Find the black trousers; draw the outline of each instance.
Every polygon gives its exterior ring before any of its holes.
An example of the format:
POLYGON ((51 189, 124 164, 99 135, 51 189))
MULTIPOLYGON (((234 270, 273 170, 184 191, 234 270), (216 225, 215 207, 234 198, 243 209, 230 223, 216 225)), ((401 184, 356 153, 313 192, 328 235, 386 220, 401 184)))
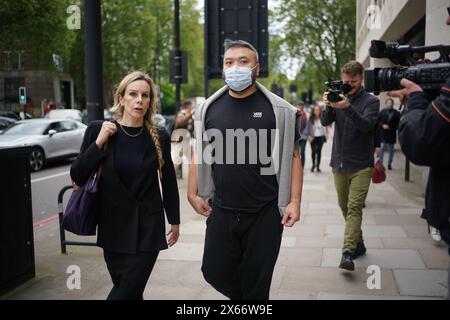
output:
POLYGON ((106 300, 142 300, 144 290, 159 253, 159 251, 151 252, 140 252, 136 254, 127 254, 111 252, 111 251, 104 250, 104 258, 113 283, 113 287, 106 300))
POLYGON ((213 205, 212 213, 207 222, 202 269, 205 280, 218 291, 232 300, 268 300, 273 272, 280 249, 283 228, 276 200, 257 213, 247 213, 225 210, 213 205))
POLYGON ((313 141, 311 142, 312 158, 313 167, 315 168, 319 168, 320 167, 321 157, 321 153, 324 142, 324 137, 322 136, 320 137, 315 137, 313 141))
POLYGON ((305 154, 307 141, 305 138, 304 140, 300 140, 299 142, 301 157, 301 161, 302 167, 304 170, 305 160, 305 154))

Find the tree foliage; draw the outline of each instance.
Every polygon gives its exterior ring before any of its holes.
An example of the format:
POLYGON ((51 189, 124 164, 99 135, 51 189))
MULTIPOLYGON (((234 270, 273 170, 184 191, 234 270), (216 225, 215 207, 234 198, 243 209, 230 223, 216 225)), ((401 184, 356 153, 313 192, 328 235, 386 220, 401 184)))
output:
POLYGON ((336 79, 340 77, 340 70, 343 64, 355 57, 356 2, 352 0, 282 0, 277 13, 277 21, 284 24, 284 40, 289 50, 289 55, 300 58, 303 64, 296 79, 305 90, 311 83, 315 88, 323 87, 323 82, 328 78, 336 79))
POLYGON ((73 42, 75 34, 68 31, 66 24, 66 8, 70 5, 68 0, 55 1, 41 0, 15 0, 13 1, 1 1, 0 6, 0 19, 1 23, 0 34, 0 52, 9 51, 13 52, 24 51, 28 59, 27 64, 35 69, 52 68, 52 54, 57 54, 63 58, 63 62, 68 58, 71 46, 73 42))

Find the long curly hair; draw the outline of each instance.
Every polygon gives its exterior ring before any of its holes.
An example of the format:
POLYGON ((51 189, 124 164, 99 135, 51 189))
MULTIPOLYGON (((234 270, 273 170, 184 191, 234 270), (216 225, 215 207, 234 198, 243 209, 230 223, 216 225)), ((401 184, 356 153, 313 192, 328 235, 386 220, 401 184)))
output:
POLYGON ((149 107, 146 112, 144 116, 144 124, 150 134, 156 149, 157 153, 159 168, 160 176, 162 176, 162 168, 164 164, 163 154, 162 152, 161 145, 157 129, 153 122, 152 117, 156 112, 157 108, 157 93, 155 85, 153 81, 148 74, 140 71, 134 71, 123 78, 119 84, 115 92, 114 97, 114 104, 111 110, 114 114, 115 118, 118 120, 122 119, 124 110, 124 106, 120 102, 120 98, 124 97, 128 85, 135 81, 143 80, 147 82, 150 88, 150 102, 149 107))

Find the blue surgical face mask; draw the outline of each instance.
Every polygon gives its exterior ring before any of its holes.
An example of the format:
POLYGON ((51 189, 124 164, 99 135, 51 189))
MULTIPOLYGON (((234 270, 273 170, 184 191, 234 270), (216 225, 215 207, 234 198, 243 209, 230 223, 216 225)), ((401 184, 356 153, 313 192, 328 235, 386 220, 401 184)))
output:
POLYGON ((223 70, 225 77, 225 82, 232 91, 241 92, 245 90, 253 84, 252 73, 253 69, 257 67, 255 66, 254 68, 234 66, 223 70))

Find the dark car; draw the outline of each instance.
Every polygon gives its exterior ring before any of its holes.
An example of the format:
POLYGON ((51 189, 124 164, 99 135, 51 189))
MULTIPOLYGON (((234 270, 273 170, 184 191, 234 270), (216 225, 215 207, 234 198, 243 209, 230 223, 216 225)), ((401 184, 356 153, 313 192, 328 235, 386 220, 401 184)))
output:
POLYGON ((7 128, 16 122, 17 120, 11 118, 5 117, 0 116, 0 133, 7 128))
MULTIPOLYGON (((5 111, 0 111, 0 117, 4 117, 16 120, 17 121, 22 120, 22 119, 19 112, 5 111)), ((30 114, 26 113, 24 115, 26 120, 27 119, 31 119, 33 118, 30 114)))

